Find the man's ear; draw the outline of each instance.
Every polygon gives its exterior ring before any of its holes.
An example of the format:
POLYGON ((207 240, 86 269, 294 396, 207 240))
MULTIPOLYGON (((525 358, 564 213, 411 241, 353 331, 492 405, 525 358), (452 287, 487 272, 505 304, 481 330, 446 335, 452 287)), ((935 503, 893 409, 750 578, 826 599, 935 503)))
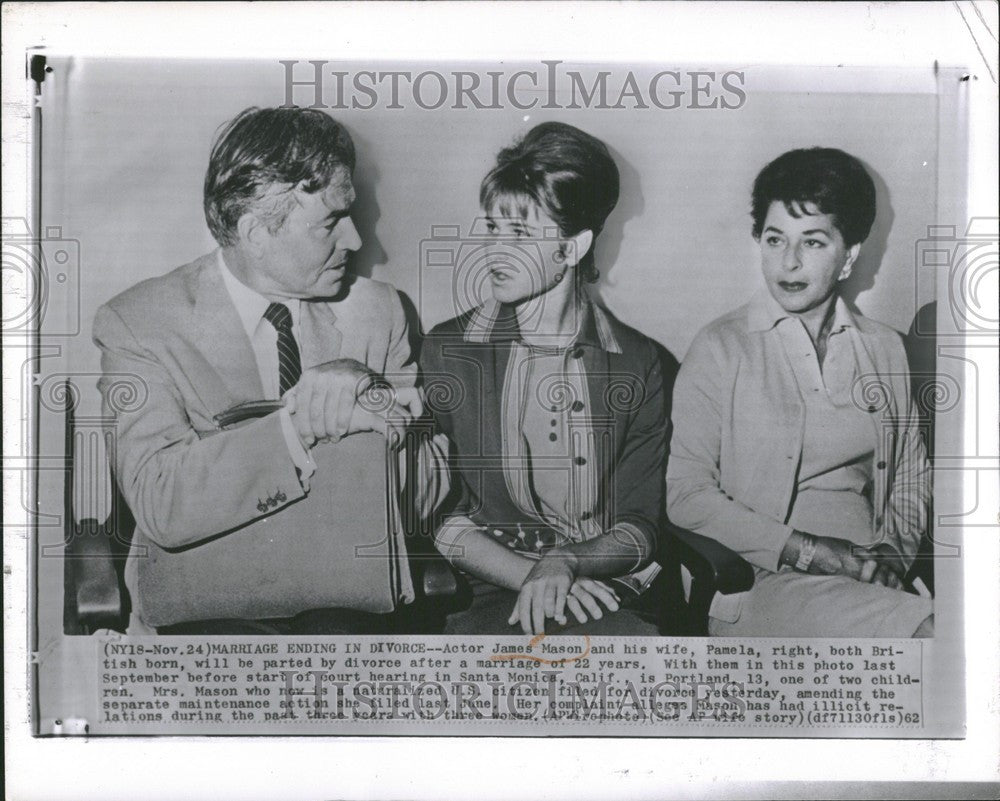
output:
POLYGON ((589 229, 585 229, 569 239, 566 244, 566 266, 575 266, 588 252, 593 242, 593 232, 589 229))
POLYGON ((237 223, 237 232, 241 245, 251 253, 255 255, 260 255, 264 246, 265 238, 269 235, 265 225, 251 212, 246 212, 239 219, 237 223))
POLYGON ((860 243, 851 246, 847 251, 844 267, 843 267, 839 276, 838 280, 846 280, 851 274, 853 266, 856 261, 860 251, 860 243))

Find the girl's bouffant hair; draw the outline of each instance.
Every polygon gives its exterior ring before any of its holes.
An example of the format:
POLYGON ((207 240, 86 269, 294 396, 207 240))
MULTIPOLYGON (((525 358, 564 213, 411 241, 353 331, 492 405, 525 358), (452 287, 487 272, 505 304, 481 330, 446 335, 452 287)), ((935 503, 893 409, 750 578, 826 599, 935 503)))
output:
MULTIPOLYGON (((515 144, 500 151, 495 166, 483 179, 480 189, 480 205, 485 210, 496 210, 505 217, 525 217, 531 204, 535 204, 558 225, 560 236, 570 237, 589 229, 596 239, 619 198, 619 172, 606 146, 600 140, 568 124, 549 122, 535 126, 515 144)), ((595 282, 599 275, 594 265, 593 246, 578 261, 581 279, 595 282)))

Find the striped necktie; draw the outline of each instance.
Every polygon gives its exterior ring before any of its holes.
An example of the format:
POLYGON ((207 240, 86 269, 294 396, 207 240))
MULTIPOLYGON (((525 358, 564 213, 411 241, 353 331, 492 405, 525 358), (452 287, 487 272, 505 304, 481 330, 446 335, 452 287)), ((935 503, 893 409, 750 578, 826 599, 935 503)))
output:
POLYGON ((290 311, 284 304, 276 303, 271 303, 264 314, 264 318, 273 325, 277 332, 277 344, 279 368, 279 397, 283 396, 291 388, 297 384, 301 375, 301 367, 299 350, 292 331, 292 319, 290 311))

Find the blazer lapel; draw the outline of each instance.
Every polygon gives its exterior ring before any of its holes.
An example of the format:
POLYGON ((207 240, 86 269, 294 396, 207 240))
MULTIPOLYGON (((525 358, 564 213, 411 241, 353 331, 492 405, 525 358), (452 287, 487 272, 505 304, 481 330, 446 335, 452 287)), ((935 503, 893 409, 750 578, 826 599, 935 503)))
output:
POLYGON ((341 351, 342 333, 336 326, 337 317, 329 303, 318 301, 303 301, 300 306, 299 344, 302 368, 307 369, 339 357, 341 351))
POLYGON ((206 259, 197 277, 195 309, 194 344, 203 355, 211 369, 211 375, 198 377, 192 384, 208 408, 216 413, 243 401, 264 399, 264 393, 256 360, 251 344, 221 277, 214 255, 206 259))

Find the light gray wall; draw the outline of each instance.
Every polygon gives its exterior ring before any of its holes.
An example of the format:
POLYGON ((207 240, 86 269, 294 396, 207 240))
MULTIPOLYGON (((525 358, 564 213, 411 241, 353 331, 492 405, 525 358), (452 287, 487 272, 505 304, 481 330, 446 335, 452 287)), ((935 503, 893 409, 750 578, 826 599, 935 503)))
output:
MULTIPOLYGON (((359 150, 357 223, 365 242, 356 264, 359 271, 393 283, 413 300, 426 327, 455 314, 449 276, 420 268, 420 244, 436 225, 459 225, 466 232, 477 214, 477 187, 498 149, 535 124, 550 119, 568 121, 603 139, 611 148, 622 172, 622 198, 597 246, 601 294, 611 310, 682 357, 697 329, 744 300, 758 283, 758 258, 749 230, 749 188, 758 169, 785 149, 819 144, 840 147, 862 158, 874 176, 880 193, 878 218, 850 287, 862 312, 905 331, 916 309, 914 244, 936 220, 936 103, 934 95, 773 91, 772 81, 749 68, 745 76, 746 103, 738 110, 535 110, 405 109, 331 112, 353 133, 359 150)), ((284 101, 284 70, 273 62, 124 62, 79 60, 53 62, 45 109, 44 217, 81 243, 81 335, 67 351, 75 368, 98 368, 89 332, 96 306, 130 285, 189 261, 213 247, 201 213, 201 186, 214 129, 247 105, 275 105, 284 101)))

